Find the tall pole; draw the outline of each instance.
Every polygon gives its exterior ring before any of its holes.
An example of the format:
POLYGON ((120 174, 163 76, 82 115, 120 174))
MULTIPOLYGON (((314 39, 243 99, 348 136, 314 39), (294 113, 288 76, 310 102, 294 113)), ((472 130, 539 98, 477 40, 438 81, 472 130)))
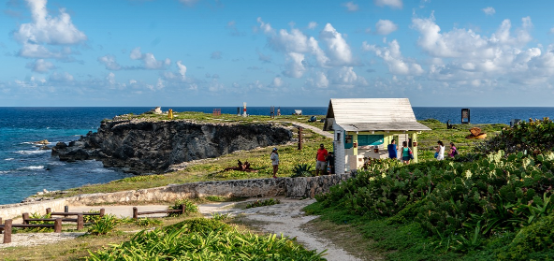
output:
POLYGON ((302 150, 302 127, 298 127, 298 150, 302 150))
POLYGON ((243 102, 243 117, 247 117, 246 102, 243 102))

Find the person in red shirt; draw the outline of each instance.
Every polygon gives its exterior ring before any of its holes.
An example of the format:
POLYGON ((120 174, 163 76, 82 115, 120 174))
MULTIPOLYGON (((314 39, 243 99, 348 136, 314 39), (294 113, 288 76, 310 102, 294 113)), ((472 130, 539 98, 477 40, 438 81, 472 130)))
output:
POLYGON ((320 148, 318 150, 316 154, 316 177, 317 175, 318 177, 321 170, 321 174, 324 174, 326 169, 326 165, 327 165, 326 159, 328 155, 328 151, 324 148, 324 144, 320 144, 320 148))

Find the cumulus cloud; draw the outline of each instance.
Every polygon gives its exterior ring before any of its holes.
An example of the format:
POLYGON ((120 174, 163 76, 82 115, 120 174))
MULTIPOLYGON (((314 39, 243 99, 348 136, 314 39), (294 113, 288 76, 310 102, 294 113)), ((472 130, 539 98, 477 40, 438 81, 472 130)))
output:
POLYGON ((60 73, 55 72, 51 74, 49 78, 49 82, 64 84, 70 84, 74 82, 74 76, 66 72, 60 73))
POLYGON ((378 6, 388 6, 392 8, 398 8, 398 9, 402 8, 403 5, 402 0, 374 0, 374 3, 378 6))
POLYGON ((351 2, 353 1, 349 2, 342 4, 346 7, 347 11, 352 12, 354 12, 359 10, 359 6, 353 2, 351 2))
POLYGON ((70 17, 63 8, 59 10, 60 12, 58 17, 49 16, 46 7, 47 0, 26 0, 27 4, 30 9, 32 16, 32 22, 21 24, 18 30, 14 33, 14 37, 18 42, 23 43, 48 44, 58 45, 63 44, 75 44, 88 40, 85 34, 77 29, 73 24, 70 17))
POLYGON ((332 70, 328 72, 331 82, 335 85, 339 87, 346 88, 351 88, 357 86, 367 86, 368 84, 365 78, 357 75, 351 66, 343 66, 338 69, 332 70))
POLYGON ((398 26, 391 21, 389 20, 382 20, 380 19, 376 24, 376 33, 382 35, 387 35, 397 30, 398 28, 398 26))
POLYGON ((56 68, 55 67, 51 62, 46 61, 42 59, 37 59, 36 61, 27 63, 27 65, 26 67, 30 69, 34 72, 41 73, 46 73, 52 69, 56 68))
POLYGON ((499 82, 523 84, 527 86, 549 82, 554 76, 554 55, 551 45, 544 49, 540 44, 536 47, 526 47, 532 40, 530 33, 533 25, 529 17, 521 18, 521 27, 513 28, 510 20, 506 19, 501 23, 496 31, 489 36, 479 34, 469 29, 462 29, 456 28, 449 31, 442 32, 440 27, 436 23, 432 15, 430 18, 412 18, 412 28, 419 32, 420 36, 417 43, 419 47, 431 57, 428 73, 429 79, 462 86, 488 86, 493 87, 499 85, 499 82))
POLYGON ((485 7, 487 8, 483 8, 482 11, 487 15, 494 15, 496 11, 495 10, 493 7, 485 7))
POLYGON ((326 88, 329 87, 329 81, 326 74, 324 72, 318 71, 319 72, 315 72, 313 76, 309 77, 306 82, 306 85, 310 87, 322 88, 326 88))
POLYGON ((265 63, 271 63, 272 59, 271 56, 267 55, 265 55, 262 53, 258 51, 258 60, 259 60, 265 63))
POLYGON ((69 45, 79 44, 87 40, 87 36, 82 32, 76 28, 71 19, 70 15, 66 13, 64 8, 59 9, 59 16, 50 16, 46 7, 47 0, 27 0, 26 3, 30 10, 32 19, 31 23, 22 23, 19 27, 13 34, 14 39, 23 46, 18 53, 19 56, 27 58, 45 58, 66 59, 71 52, 67 50, 69 45), (53 46, 66 46, 67 47, 57 48, 53 46), (50 46, 48 49, 46 45, 50 46))
POLYGON ((379 47, 375 45, 371 45, 366 42, 363 42, 362 49, 366 51, 372 51, 378 57, 382 58, 389 70, 392 74, 407 75, 421 75, 424 71, 421 66, 417 63, 406 58, 402 55, 400 50, 400 46, 396 40, 389 42, 387 47, 379 47))
POLYGON ((139 67, 130 67, 128 68, 146 69, 150 69, 155 70, 160 69, 164 69, 171 64, 171 60, 168 58, 162 61, 163 60, 156 60, 155 56, 151 53, 142 53, 140 47, 137 47, 132 50, 130 54, 130 58, 134 60, 141 60, 143 64, 143 66, 139 67))
POLYGON ((186 78, 186 74, 187 68, 185 65, 183 65, 181 61, 177 61, 177 63, 179 74, 180 74, 182 79, 185 79, 186 78))
POLYGON ((117 62, 115 57, 111 55, 104 55, 106 56, 99 57, 98 60, 101 63, 105 65, 106 69, 111 70, 119 70, 122 68, 117 62))
POLYGON ((328 22, 325 27, 320 33, 320 37, 327 45, 328 52, 330 57, 334 58, 334 61, 340 64, 348 64, 352 62, 352 55, 350 47, 340 33, 328 22))
POLYGON ((271 85, 275 87, 279 87, 283 86, 284 82, 283 82, 282 78, 278 77, 275 77, 273 80, 271 85))
POLYGON ((316 28, 318 24, 316 22, 312 21, 311 23, 310 21, 307 28, 310 29, 314 29, 316 28))

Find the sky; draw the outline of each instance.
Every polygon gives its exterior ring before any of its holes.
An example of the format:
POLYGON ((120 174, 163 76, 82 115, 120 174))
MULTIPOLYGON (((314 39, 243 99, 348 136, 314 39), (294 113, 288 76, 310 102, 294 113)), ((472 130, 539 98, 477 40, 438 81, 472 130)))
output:
POLYGON ((554 8, 554 1, 521 1, 371 0, 356 1, 284 0, 280 1, 173 0, 3 0, 0 9, 0 106, 241 106, 244 101, 251 106, 327 106, 330 98, 409 98, 412 105, 420 107, 461 106, 487 107, 492 106, 519 107, 554 106, 554 23, 551 13, 554 8))

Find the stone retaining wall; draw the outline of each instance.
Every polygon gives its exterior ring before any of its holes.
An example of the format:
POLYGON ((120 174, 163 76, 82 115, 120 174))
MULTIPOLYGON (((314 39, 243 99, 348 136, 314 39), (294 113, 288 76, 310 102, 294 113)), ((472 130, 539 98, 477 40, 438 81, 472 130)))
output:
POLYGON ((141 202, 174 201, 178 199, 212 196, 233 197, 269 197, 284 196, 290 198, 313 198, 315 195, 328 192, 331 186, 338 184, 342 181, 352 177, 352 174, 338 174, 325 176, 302 178, 286 178, 219 181, 190 183, 153 188, 107 193, 85 194, 66 198, 29 203, 5 205, 0 206, 0 217, 6 219, 18 216, 25 212, 34 213, 45 213, 45 209, 49 207, 56 211, 62 211, 64 205, 73 206, 112 203, 141 202))

